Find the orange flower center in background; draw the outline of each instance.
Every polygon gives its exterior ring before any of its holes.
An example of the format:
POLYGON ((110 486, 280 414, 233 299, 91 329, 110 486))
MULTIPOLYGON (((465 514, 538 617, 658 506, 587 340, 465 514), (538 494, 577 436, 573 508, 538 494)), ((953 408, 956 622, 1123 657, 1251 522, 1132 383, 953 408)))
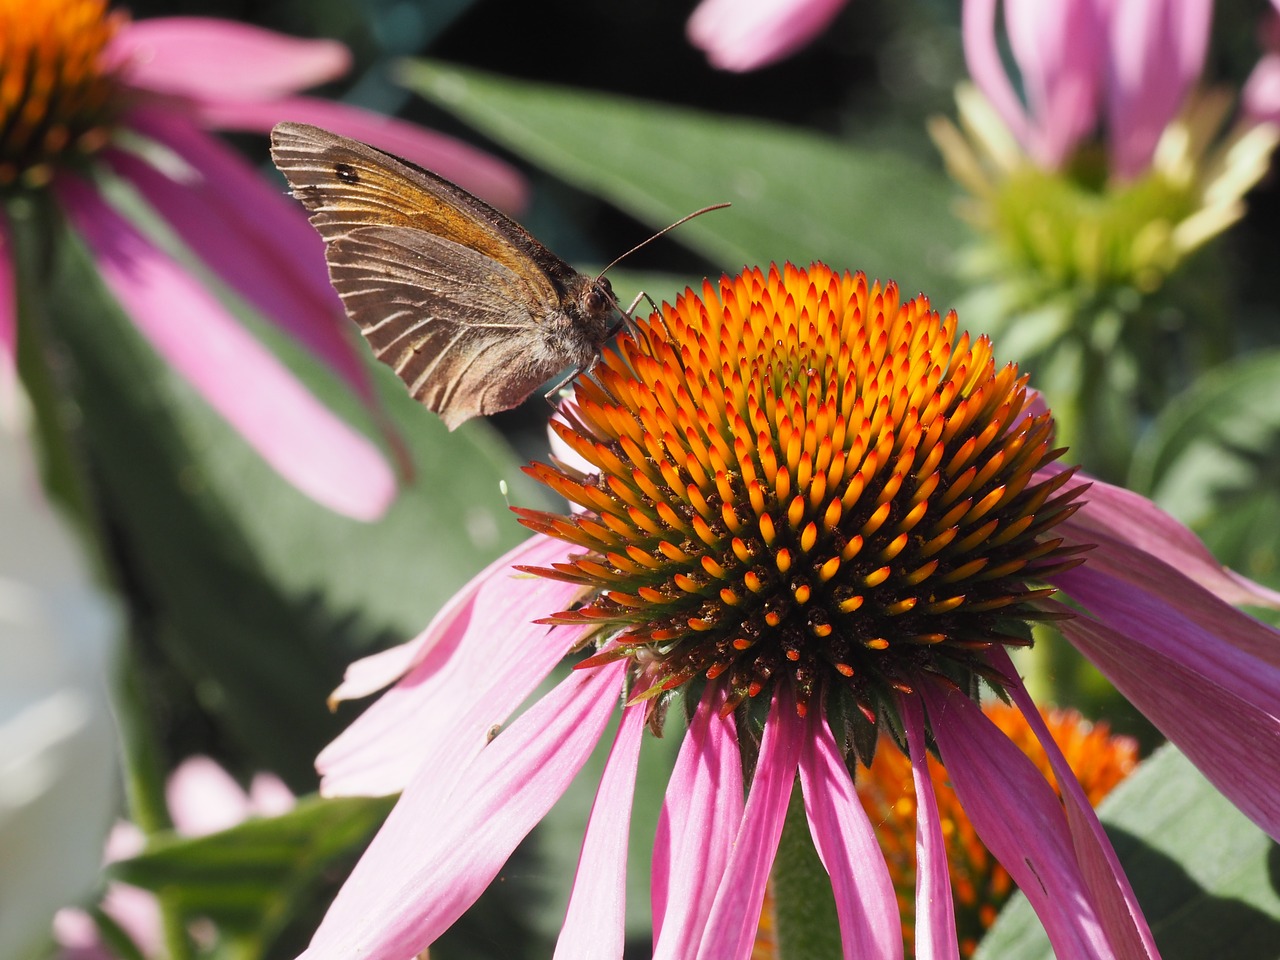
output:
POLYGON ((103 52, 115 32, 127 19, 122 12, 108 13, 105 0, 0 0, 0 189, 16 183, 35 188, 51 180, 53 164, 69 152, 92 153, 106 143, 115 114, 117 85, 113 72, 103 66, 103 52))
MULTIPOLYGON (((955 904, 961 956, 969 957, 1002 908, 1016 890, 1010 875, 983 846, 950 786, 945 769, 932 754, 927 760, 939 810, 955 904)), ((916 859, 915 855, 916 807, 910 759, 891 747, 888 737, 868 770, 858 770, 857 787, 860 798, 874 825, 893 880, 901 915, 908 957, 914 953, 916 859)), ((1091 724, 1073 710, 1041 710, 1041 715, 1094 807, 1138 764, 1137 744, 1131 738, 1111 735, 1106 723, 1091 724)), ((984 712, 1037 766, 1051 784, 1056 784, 1048 759, 1021 712, 1000 702, 984 705, 984 712)))
MULTIPOLYGON (((1016 889, 1008 873, 983 846, 950 786, 945 768, 930 754, 928 764, 942 826, 954 901, 961 957, 971 957, 983 937, 1016 889)), ((889 736, 882 734, 883 746, 870 768, 857 771, 858 794, 873 823, 890 871, 900 911, 906 956, 914 956, 916 857, 916 805, 910 760, 892 747, 889 736)), ((1042 717, 1093 807, 1134 770, 1138 761, 1138 746, 1132 738, 1112 735, 1105 723, 1090 723, 1074 710, 1041 710, 1042 717)), ((1057 786, 1047 757, 1021 712, 1001 702, 984 704, 984 712, 1037 766, 1051 784, 1057 786)), ((771 960, 778 955, 775 908, 771 894, 766 898, 751 960, 771 960)))
POLYGON ((728 685, 727 711, 789 676, 802 714, 819 690, 847 692, 869 724, 926 670, 966 683, 989 673, 979 654, 993 644, 1026 644, 1044 587, 1026 583, 1077 561, 1044 533, 1073 509, 1069 496, 1053 497, 1069 473, 1033 481, 1034 472, 1054 459, 1051 416, 1028 411, 1026 381, 1013 365, 996 366, 988 339, 957 335, 955 313, 942 319, 923 295, 902 303, 896 285, 869 284, 864 276, 786 266, 706 283, 637 325, 577 386, 556 431, 586 465, 530 466, 529 473, 588 512, 571 517, 521 510, 525 525, 583 548, 570 562, 534 571, 588 587, 583 604, 545 622, 594 626, 603 650, 584 665, 630 656, 649 673, 656 694, 702 677, 728 685))

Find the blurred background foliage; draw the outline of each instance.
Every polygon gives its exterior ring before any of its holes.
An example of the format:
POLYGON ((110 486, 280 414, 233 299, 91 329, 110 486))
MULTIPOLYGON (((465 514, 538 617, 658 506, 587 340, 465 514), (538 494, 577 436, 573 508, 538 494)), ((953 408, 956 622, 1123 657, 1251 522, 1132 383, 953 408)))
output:
MULTIPOLYGON (((204 2, 137 0, 133 16, 203 15, 240 20, 298 36, 336 38, 353 50, 356 69, 324 94, 458 136, 510 161, 530 178, 532 203, 516 217, 578 269, 598 268, 667 223, 701 205, 727 200, 735 205, 690 223, 627 259, 613 280, 625 302, 640 288, 660 300, 709 275, 769 261, 819 259, 925 291, 941 310, 962 302, 961 328, 984 332, 984 289, 970 286, 961 261, 974 236, 953 208, 959 195, 925 129, 930 116, 955 116, 954 87, 967 77, 953 0, 852 0, 816 42, 787 60, 748 74, 717 71, 684 38, 691 2, 594 3, 577 0, 429 0, 204 2)), ((135 754, 156 758, 155 778, 188 754, 209 753, 239 777, 273 769, 300 795, 315 789, 313 757, 359 709, 327 710, 325 700, 351 659, 414 637, 453 590, 524 535, 503 501, 555 507, 518 469, 522 461, 545 457, 548 405, 537 395, 521 408, 448 434, 438 419, 408 400, 389 370, 374 370, 378 396, 413 461, 411 479, 386 517, 369 525, 328 513, 284 483, 151 351, 123 317, 104 311, 92 267, 71 239, 59 246, 49 309, 62 314, 98 514, 131 619, 128 654, 135 754)), ((1221 560, 1280 588, 1280 269, 1280 170, 1275 165, 1249 197, 1245 219, 1191 259, 1186 274, 1207 279, 1207 311, 1230 328, 1234 347, 1204 379, 1177 383, 1157 415, 1143 415, 1106 477, 1145 492, 1204 535, 1221 560)), ((324 898, 384 808, 352 801, 337 840, 325 804, 302 805, 273 836, 275 843, 178 841, 126 866, 120 876, 149 887, 174 886, 175 870, 200 874, 203 907, 235 942, 225 956, 292 956, 313 928, 324 898), (289 878, 262 884, 272 868, 289 878)), ((545 957, 558 927, 595 778, 591 769, 516 857, 502 885, 432 951, 432 957, 545 957)), ((1052 645, 1028 670, 1046 697, 1075 705, 1154 746, 1157 738, 1062 644, 1052 645)), ((1257 60, 1260 3, 1218 0, 1206 76, 1238 88, 1257 60)), ((253 329, 328 404, 358 423, 361 406, 332 374, 288 339, 261 324, 253 329)), ((648 941, 645 871, 653 823, 635 824, 630 932, 641 957, 648 941)), ((657 811, 666 776, 642 777, 636 811, 657 811)), ((232 141, 271 178, 264 138, 243 134, 232 141)), ((670 738, 643 755, 660 771, 674 742, 670 738)), ((1164 861, 1147 857, 1154 876, 1164 861)))

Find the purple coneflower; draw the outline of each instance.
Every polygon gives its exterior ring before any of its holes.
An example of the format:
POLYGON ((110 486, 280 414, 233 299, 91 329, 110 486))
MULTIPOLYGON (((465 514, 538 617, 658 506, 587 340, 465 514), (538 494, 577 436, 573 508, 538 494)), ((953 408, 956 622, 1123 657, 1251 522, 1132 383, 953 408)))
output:
POLYGON ((165 18, 134 23, 99 0, 0 0, 0 411, 11 405, 24 285, 38 280, 16 276, 15 237, 44 237, 48 193, 91 253, 106 287, 152 346, 285 478, 324 505, 363 519, 379 515, 395 492, 394 476, 375 445, 331 413, 237 320, 212 289, 112 204, 105 183, 135 191, 197 259, 249 306, 309 347, 363 393, 368 391, 340 306, 326 279, 319 239, 296 206, 203 128, 266 131, 284 117, 315 122, 417 159, 505 207, 519 206, 523 188, 518 176, 503 165, 454 141, 350 107, 296 95, 296 91, 336 78, 349 68, 349 53, 338 43, 295 39, 241 24, 202 18, 165 18))
POLYGON ((1111 170, 1120 180, 1130 180, 1146 172, 1161 135, 1180 110, 1205 63, 1213 0, 1151 0, 1114 4, 1099 0, 1005 0, 1003 7, 1008 39, 1027 96, 1024 107, 1006 74, 997 45, 995 27, 997 0, 964 0, 963 33, 966 58, 974 80, 1021 143, 1041 166, 1057 168, 1070 158, 1072 151, 1101 124, 1104 113, 1111 170))
POLYGON ((1005 652, 1030 643, 1029 623, 1050 619, 1246 813, 1275 836, 1280 816, 1280 758, 1278 634, 1227 604, 1278 598, 1222 569, 1187 531, 1143 499, 1058 466, 1052 421, 1014 365, 998 366, 987 338, 958 334, 956 314, 941 317, 923 296, 903 302, 897 288, 819 266, 748 271, 685 294, 636 326, 577 387, 554 429, 582 465, 531 465, 529 472, 582 509, 569 516, 517 510, 537 535, 472 580, 415 641, 354 664, 336 698, 360 696, 397 682, 319 758, 327 794, 404 792, 332 906, 304 957, 402 960, 426 948, 471 905, 584 764, 617 709, 623 712, 591 814, 556 957, 621 957, 628 827, 642 731, 661 730, 674 705, 688 720, 663 807, 651 861, 656 958, 748 958, 792 788, 798 776, 811 835, 834 888, 845 957, 902 957, 902 930, 892 879, 849 772, 888 731, 915 771, 918 858, 915 939, 918 956, 956 957, 957 941, 945 849, 927 756, 936 749, 973 828, 1037 908, 1058 957, 1155 957, 1157 948, 1107 839, 1005 652), (976 703, 983 687, 1000 692, 1020 709, 1045 750, 1059 791, 976 703), (574 672, 507 725, 513 714, 564 656, 579 656, 574 672))

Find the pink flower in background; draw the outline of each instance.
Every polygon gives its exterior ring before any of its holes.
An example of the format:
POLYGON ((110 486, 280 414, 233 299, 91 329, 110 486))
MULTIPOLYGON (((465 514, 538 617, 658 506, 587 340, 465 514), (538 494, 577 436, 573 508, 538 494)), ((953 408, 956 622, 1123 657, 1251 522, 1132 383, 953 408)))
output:
MULTIPOLYGON (((229 829, 252 817, 280 816, 293 808, 296 798, 275 774, 256 773, 247 794, 224 769, 208 757, 196 756, 186 759, 173 771, 166 785, 166 798, 175 833, 187 837, 200 837, 229 829)), ((125 933, 144 957, 160 959, 164 954, 161 910, 153 893, 124 883, 110 883, 98 907, 125 933)), ((58 960, 109 960, 116 956, 105 944, 91 915, 79 908, 63 908, 54 919, 54 933, 58 948, 58 960)), ((108 864, 133 857, 143 851, 146 837, 134 823, 119 821, 107 841, 105 860, 108 864)))
POLYGON ((1058 168, 1097 127, 1105 125, 1112 174, 1121 179, 1136 178, 1148 169, 1159 137, 1178 113, 1204 65, 1212 12, 1212 0, 1004 0, 1004 21, 1008 42, 1019 69, 1026 102, 1018 95, 1001 62, 996 32, 997 0, 963 0, 963 45, 972 78, 1034 160, 1048 169, 1058 168))
MULTIPOLYGON (((395 493, 394 475, 375 445, 332 414, 235 318, 212 290, 109 202, 99 183, 114 178, 133 188, 216 277, 258 312, 303 343, 367 397, 369 388, 338 301, 328 284, 320 241, 298 207, 204 128, 268 131, 279 119, 307 120, 388 148, 456 180, 501 207, 518 207, 523 201, 523 182, 508 166, 448 138, 343 105, 297 95, 297 91, 340 76, 349 68, 349 52, 334 41, 296 39, 241 24, 202 18, 170 18, 130 23, 122 13, 108 14, 103 0, 36 0, 0 5, 0 32, 6 43, 0 86, 21 93, 0 100, 0 188, 51 192, 95 260, 104 283, 152 346, 285 478, 323 505, 368 520, 381 514, 395 493)), ((0 216, 0 402, 14 374, 21 281, 14 271, 14 227, 0 216)))
POLYGON ((810 833, 833 885, 846 957, 902 958, 902 938, 892 881, 846 766, 861 723, 905 730, 918 793, 917 941, 920 956, 956 956, 956 934, 942 830, 925 762, 929 731, 977 833, 1028 895, 1058 957, 1156 957, 1150 932, 1103 830, 1016 674, 1005 647, 1026 645, 1025 621, 1063 617, 1060 628, 1233 802, 1273 836, 1280 834, 1280 767, 1257 760, 1280 755, 1280 634, 1229 606, 1234 601, 1280 606, 1280 597, 1221 568, 1194 536, 1141 497, 1056 467, 1051 419, 1013 366, 997 367, 988 339, 957 335, 955 314, 942 320, 923 297, 902 304, 897 291, 819 267, 750 272, 686 293, 620 343, 566 405, 555 432, 576 456, 528 472, 584 510, 569 516, 517 510, 537 535, 475 577, 414 641, 353 664, 335 700, 386 690, 317 760, 326 795, 403 793, 316 932, 304 960, 402 960, 432 943, 473 903, 580 770, 621 704, 621 716, 588 823, 557 956, 622 957, 628 827, 643 728, 661 722, 665 693, 681 690, 691 717, 667 791, 652 855, 655 958, 747 960, 794 781, 799 777, 810 833), (966 694, 979 679, 1007 693, 1035 731, 1052 764, 1063 798, 966 694), (594 654, 507 725, 562 658, 588 644, 594 654), (1082 605, 1073 616, 1046 582, 1082 605), (755 760, 744 803, 744 761, 755 760))
POLYGON ((1272 0, 1276 10, 1268 15, 1262 27, 1262 37, 1264 53, 1245 85, 1242 95, 1242 105, 1245 116, 1249 121, 1280 124, 1280 0, 1272 0))
POLYGON ((813 40, 830 25, 848 0, 702 0, 687 22, 687 34, 691 43, 705 52, 712 65, 725 70, 744 72, 757 69, 785 58, 813 40))

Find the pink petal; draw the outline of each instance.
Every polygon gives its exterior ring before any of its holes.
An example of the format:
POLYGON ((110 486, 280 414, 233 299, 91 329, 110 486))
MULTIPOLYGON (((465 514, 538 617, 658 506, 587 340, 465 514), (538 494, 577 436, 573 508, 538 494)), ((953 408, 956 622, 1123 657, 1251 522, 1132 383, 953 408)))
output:
POLYGON ((383 513, 395 494, 395 480, 390 468, 374 445, 335 416, 311 394, 202 287, 116 213, 82 181, 67 177, 56 182, 57 193, 73 225, 91 250, 103 280, 156 351, 206 399, 276 471, 304 493, 330 509, 357 519, 373 520, 383 513))
POLYGON ((1043 776, 1010 740, 984 716, 980 708, 957 690, 923 680, 918 688, 928 707, 930 722, 946 769, 958 798, 983 842, 1007 870, 1030 901, 1045 928, 1056 956, 1082 960, 1120 956, 1108 945, 1088 889, 1078 867, 1061 804, 1043 776))
POLYGON ((969 73, 977 87, 1000 115, 1015 138, 1028 147, 1031 139, 1029 118, 1004 68, 996 38, 996 0, 965 0, 961 7, 963 48, 969 73))
MULTIPOLYGON (((1089 554, 1088 566, 1162 595, 1175 604, 1181 602, 1188 579, 1227 603, 1280 607, 1280 593, 1248 580, 1220 564, 1190 530, 1142 496, 1088 477, 1078 476, 1068 481, 1063 491, 1082 485, 1088 486, 1086 506, 1055 529, 1078 543, 1097 544, 1099 548, 1089 554)), ((1254 656, 1276 658, 1277 646, 1274 634, 1255 636, 1251 633, 1238 639, 1254 656)), ((1213 608, 1208 617, 1214 618, 1222 605, 1206 601, 1213 608)))
POLYGON ((1259 661, 1222 642, 1218 634, 1175 612, 1167 602, 1140 594, 1115 596, 1115 582, 1089 575, 1083 567, 1057 580, 1099 620, 1080 615, 1059 625, 1063 632, 1108 678, 1139 709, 1194 762, 1215 786, 1273 838, 1280 835, 1280 669, 1259 661))
POLYGON ((689 19, 686 29, 688 40, 706 53, 710 63, 717 68, 738 72, 750 71, 783 59, 808 44, 828 27, 848 0, 702 0, 689 19))
POLYGON ((239 155, 174 112, 136 111, 130 117, 131 128, 174 152, 180 161, 154 167, 135 154, 113 149, 104 154, 115 171, 135 184, 197 256, 260 313, 338 371, 356 392, 369 399, 372 393, 368 374, 355 346, 356 334, 329 282, 321 238, 307 220, 300 206, 278 189, 272 189, 239 155))
POLYGON ((563 542, 544 536, 532 536, 497 559, 475 576, 440 609, 425 630, 413 640, 354 662, 348 666, 342 683, 329 698, 332 703, 364 697, 380 690, 404 676, 410 669, 422 663, 428 654, 441 640, 450 626, 473 604, 476 596, 492 579, 505 585, 504 574, 523 580, 529 579, 513 569, 516 565, 545 566, 564 561, 573 548, 563 542))
POLYGON ((821 711, 813 711, 802 748, 799 770, 807 818, 818 855, 832 880, 840 926, 845 960, 867 957, 895 960, 903 955, 901 919, 889 871, 874 830, 859 799, 845 762, 821 711))
POLYGON ((1280 53, 1268 53, 1261 58, 1251 73, 1243 89, 1241 98, 1243 115, 1252 123, 1266 123, 1280 124, 1280 53))
POLYGON ((244 821, 249 813, 248 797, 245 792, 227 772, 208 756, 192 756, 180 763, 170 776, 166 785, 166 799, 176 830, 186 836, 202 836, 228 829, 244 821))
POLYGON ((104 856, 104 863, 111 863, 137 856, 146 848, 146 836, 136 824, 121 820, 114 824, 108 836, 104 856))
MULTIPOLYGON (((122 929, 145 957, 161 957, 166 956, 163 915, 155 893, 121 883, 109 883, 100 905, 102 911, 122 929)), ((109 955, 113 958, 119 958, 119 953, 111 951, 109 955)))
POLYGON ((249 807, 251 816, 272 817, 283 815, 293 809, 296 804, 296 798, 283 781, 277 776, 269 772, 261 772, 254 775, 250 783, 249 794, 249 807))
POLYGON ((192 17, 166 17, 133 22, 117 33, 107 51, 108 62, 124 64, 126 83, 149 92, 196 98, 237 99, 271 98, 324 83, 345 74, 351 66, 351 56, 344 45, 330 40, 306 40, 223 19, 192 17))
POLYGON ((1104 26, 1092 0, 1005 0, 1005 17, 1010 44, 1020 70, 1032 120, 1028 148, 1039 164, 1051 170, 1061 166, 1082 139, 1092 131, 1097 123, 1105 38, 1104 26))
POLYGON ((303 957, 307 960, 350 960, 403 960, 422 951, 467 909, 499 871, 518 843, 546 813, 584 764, 616 708, 626 664, 622 661, 596 669, 576 671, 527 711, 463 768, 469 748, 455 743, 442 764, 422 767, 336 897, 303 957), (443 771, 457 771, 455 784, 442 787, 443 771))
POLYGON ((1113 174, 1127 180, 1146 172, 1160 135, 1181 109, 1185 96, 1203 69, 1211 23, 1212 0, 1145 0, 1141 2, 1115 2, 1110 5, 1108 92, 1108 126, 1113 174))
POLYGON ((1148 925, 1113 847, 1075 775, 1017 674, 1016 669, 1004 648, 994 648, 990 659, 996 668, 1015 681, 1007 689, 1043 748, 1052 768, 1062 796, 1078 862, 1110 942, 1117 945, 1117 953, 1124 957, 1153 958, 1160 956, 1148 925))
POLYGON ((654 960, 685 960, 693 956, 705 928, 742 819, 744 802, 740 753, 732 714, 721 718, 719 711, 724 701, 723 689, 709 686, 691 720, 667 788, 655 838, 651 886, 654 923, 654 960))
POLYGON ((512 563, 542 564, 562 561, 571 547, 541 535, 523 543, 477 576, 441 611, 421 636, 396 650, 411 649, 413 668, 323 751, 317 760, 324 795, 383 795, 401 790, 419 767, 454 741, 465 741, 474 755, 484 747, 494 726, 502 724, 581 638, 577 628, 536 626, 532 621, 567 607, 580 591, 577 586, 513 571, 512 563))
POLYGON ((785 684, 778 684, 763 735, 759 757, 740 827, 717 891, 697 955, 700 960, 747 960, 752 952, 763 905, 768 877, 776 854, 797 771, 805 724, 796 714, 794 702, 785 684))
POLYGON ((526 208, 528 197, 527 184, 522 176, 508 164, 457 139, 398 120, 340 103, 306 97, 292 97, 262 102, 227 102, 210 100, 192 107, 203 124, 221 129, 266 132, 283 120, 309 123, 367 143, 432 171, 484 199, 492 205, 514 214, 526 208))
POLYGON ((11 423, 17 415, 17 393, 18 385, 17 362, 17 299, 11 243, 7 223, 0 213, 0 426, 11 423))
POLYGON ((903 695, 899 701, 913 769, 913 778, 917 801, 917 858, 915 946, 917 960, 959 960, 958 942, 946 849, 932 781, 929 771, 923 710, 917 697, 903 695))
POLYGON ((555 960, 623 958, 625 937, 625 906, 627 850, 640 746, 645 725, 646 704, 638 704, 626 709, 598 789, 585 836, 566 917, 555 950, 555 960))

